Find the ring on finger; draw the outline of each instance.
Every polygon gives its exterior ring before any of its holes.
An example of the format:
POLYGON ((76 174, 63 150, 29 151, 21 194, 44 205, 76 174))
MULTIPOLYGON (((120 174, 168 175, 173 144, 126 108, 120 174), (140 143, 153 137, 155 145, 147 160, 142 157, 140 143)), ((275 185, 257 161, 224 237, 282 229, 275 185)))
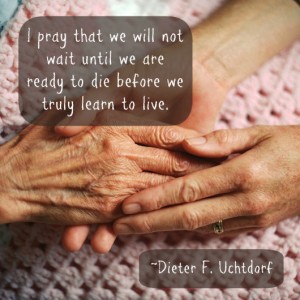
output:
POLYGON ((224 231, 223 221, 221 220, 219 220, 219 221, 213 224, 213 230, 215 234, 222 234, 224 231))

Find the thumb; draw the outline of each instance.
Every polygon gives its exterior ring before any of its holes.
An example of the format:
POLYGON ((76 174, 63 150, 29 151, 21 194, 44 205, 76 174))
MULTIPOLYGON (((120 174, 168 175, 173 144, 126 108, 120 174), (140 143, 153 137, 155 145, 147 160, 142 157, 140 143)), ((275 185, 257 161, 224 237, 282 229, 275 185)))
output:
POLYGON ((80 110, 77 105, 74 110, 74 112, 71 118, 67 117, 63 119, 60 123, 56 125, 54 129, 57 134, 66 137, 71 137, 81 133, 81 132, 90 128, 96 116, 96 112, 84 111, 80 111, 80 110))
POLYGON ((54 129, 57 134, 61 136, 67 137, 71 137, 76 135, 83 131, 84 131, 91 127, 92 126, 84 125, 75 125, 84 123, 85 125, 86 120, 89 124, 93 122, 92 121, 94 117, 94 115, 86 115, 82 112, 83 113, 79 113, 75 112, 74 116, 73 116, 70 121, 68 118, 63 119, 58 125, 56 125, 54 129))
POLYGON ((264 139, 268 137, 268 126, 256 126, 251 128, 243 129, 236 129, 220 130, 212 132, 206 135, 195 138, 190 139, 186 139, 183 143, 183 147, 188 153, 199 156, 214 158, 219 158, 228 156, 231 154, 237 153, 244 152, 248 150, 253 147, 264 139))
POLYGON ((117 237, 114 232, 111 225, 107 224, 100 224, 93 236, 91 241, 91 245, 94 251, 98 253, 106 253, 110 251, 117 237))
POLYGON ((69 137, 74 136, 85 130, 86 130, 91 127, 89 126, 56 126, 55 128, 55 132, 60 135, 62 136, 69 137))

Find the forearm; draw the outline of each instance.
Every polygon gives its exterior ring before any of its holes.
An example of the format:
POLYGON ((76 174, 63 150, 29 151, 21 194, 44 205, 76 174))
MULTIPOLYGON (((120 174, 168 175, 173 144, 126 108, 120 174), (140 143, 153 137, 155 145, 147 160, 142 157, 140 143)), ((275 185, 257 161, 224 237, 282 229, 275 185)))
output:
POLYGON ((267 60, 288 46, 300 36, 300 8, 294 0, 230 0, 219 10, 193 31, 194 43, 194 59, 222 86, 227 89, 230 89, 257 69, 267 60))

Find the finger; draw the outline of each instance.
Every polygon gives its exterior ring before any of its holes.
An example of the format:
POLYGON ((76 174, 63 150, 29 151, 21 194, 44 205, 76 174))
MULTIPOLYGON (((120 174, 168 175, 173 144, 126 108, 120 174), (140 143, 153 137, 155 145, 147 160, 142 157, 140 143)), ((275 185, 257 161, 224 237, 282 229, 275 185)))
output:
POLYGON ((115 241, 116 237, 116 236, 113 231, 112 226, 107 224, 103 224, 98 227, 93 236, 91 241, 91 245, 94 251, 98 253, 106 253, 110 251, 115 241))
POLYGON ((247 215, 249 212, 247 207, 241 203, 240 197, 231 195, 207 199, 193 203, 174 206, 151 212, 128 216, 118 219, 114 224, 114 231, 117 235, 126 234, 135 234, 148 233, 162 231, 185 230, 194 230, 200 227, 215 223, 219 220, 228 219, 240 216, 247 215))
MULTIPOLYGON (((241 217, 237 217, 229 219, 222 220, 224 233, 223 231, 222 236, 230 232, 244 230, 250 228, 257 228, 261 227, 259 219, 260 219, 260 216, 243 216, 241 217)), ((196 229, 197 232, 204 234, 215 234, 214 231, 214 223, 196 229)))
POLYGON ((126 128, 127 133, 132 139, 135 143, 159 148, 170 149, 182 149, 181 145, 184 140, 189 137, 197 137, 197 132, 189 129, 182 128, 178 126, 132 126, 126 128))
POLYGON ((89 126, 56 126, 55 128, 55 132, 60 135, 62 136, 69 137, 79 134, 80 132, 88 130, 91 127, 89 126))
POLYGON ((128 198, 123 202, 122 209, 125 214, 130 214, 148 211, 156 210, 166 206, 190 202, 220 194, 222 194, 234 191, 238 188, 237 177, 232 168, 225 164, 224 164, 196 172, 176 179, 159 186, 148 189, 135 194, 128 198))
POLYGON ((133 156, 134 160, 143 171, 147 171, 152 172, 159 174, 174 176, 176 177, 181 176, 203 169, 210 167, 216 164, 211 161, 201 159, 182 153, 170 151, 162 149, 154 148, 149 147, 137 146, 136 151, 126 154, 127 157, 133 156))
POLYGON ((87 237, 88 236, 90 227, 87 225, 79 225, 77 226, 72 226, 68 227, 64 230, 61 242, 64 248, 68 251, 72 252, 80 250, 87 237))
POLYGON ((54 126, 61 122, 65 115, 65 112, 63 111, 59 111, 55 109, 52 110, 42 111, 37 117, 34 121, 35 126, 36 125, 45 126, 54 126))
POLYGON ((238 235, 247 233, 252 232, 259 229, 258 227, 250 227, 246 228, 240 229, 229 231, 224 232, 220 235, 217 235, 213 233, 207 234, 204 233, 202 234, 208 237, 229 238, 232 238, 238 236, 238 235))
POLYGON ((135 179, 131 179, 132 184, 136 189, 138 191, 149 188, 161 185, 174 179, 174 177, 170 176, 162 175, 146 172, 142 172, 138 178, 135 175, 135 179))
MULTIPOLYGON (((66 117, 62 120, 60 122, 56 127, 55 125, 55 132, 56 132, 60 135, 69 137, 72 136, 76 135, 81 132, 90 128, 97 115, 97 112, 93 110, 92 111, 86 110, 81 110, 80 106, 77 101, 76 104, 73 115, 70 117, 66 117)), ((87 91, 87 95, 89 95, 89 93, 95 93, 95 91, 91 90, 87 91)))
MULTIPOLYGON (((75 107, 72 116, 67 116, 62 120, 60 122, 55 128, 55 131, 59 134, 66 136, 71 136, 75 135, 79 133, 91 125, 92 125, 94 120, 95 120, 97 113, 95 110, 82 110, 79 103, 79 99, 75 99, 75 107)), ((85 96, 89 97, 91 94, 93 98, 95 93, 94 89, 90 89, 92 90, 88 90, 85 96)))
POLYGON ((215 131, 207 135, 195 138, 187 139, 183 142, 183 146, 186 151, 194 155, 205 157, 211 157, 213 158, 224 157, 234 153, 242 152, 246 151, 257 144, 261 141, 269 136, 269 126, 256 126, 251 128, 243 129, 221 130, 215 131))

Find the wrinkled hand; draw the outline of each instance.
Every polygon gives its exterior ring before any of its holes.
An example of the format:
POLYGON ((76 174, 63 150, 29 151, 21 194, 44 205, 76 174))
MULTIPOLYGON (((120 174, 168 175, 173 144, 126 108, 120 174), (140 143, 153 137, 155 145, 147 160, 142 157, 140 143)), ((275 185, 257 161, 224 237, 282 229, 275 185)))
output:
POLYGON ((132 194, 140 190, 166 181, 172 178, 205 166, 198 160, 188 155, 155 148, 163 145, 170 148, 181 143, 187 132, 179 128, 157 127, 93 127, 69 139, 58 137, 51 127, 31 126, 27 127, 23 132, 1 148, 2 161, 0 181, 1 186, 0 211, 1 222, 6 223, 22 221, 64 224, 83 224, 108 222, 121 215, 120 202, 132 194), (146 147, 137 144, 148 145, 146 147))
POLYGON ((232 235, 251 230, 268 227, 286 218, 300 214, 300 150, 300 126, 285 126, 279 127, 260 126, 247 129, 221 130, 196 139, 189 139, 184 142, 184 147, 189 153, 203 157, 216 158, 225 158, 232 154, 243 153, 239 156, 229 159, 220 165, 188 175, 140 192, 130 197, 123 202, 123 211, 128 214, 139 213, 135 215, 120 218, 114 224, 114 230, 116 234, 132 234, 174 230, 196 230, 202 233, 209 234, 213 232, 213 224, 219 220, 223 220, 225 235, 232 235))

